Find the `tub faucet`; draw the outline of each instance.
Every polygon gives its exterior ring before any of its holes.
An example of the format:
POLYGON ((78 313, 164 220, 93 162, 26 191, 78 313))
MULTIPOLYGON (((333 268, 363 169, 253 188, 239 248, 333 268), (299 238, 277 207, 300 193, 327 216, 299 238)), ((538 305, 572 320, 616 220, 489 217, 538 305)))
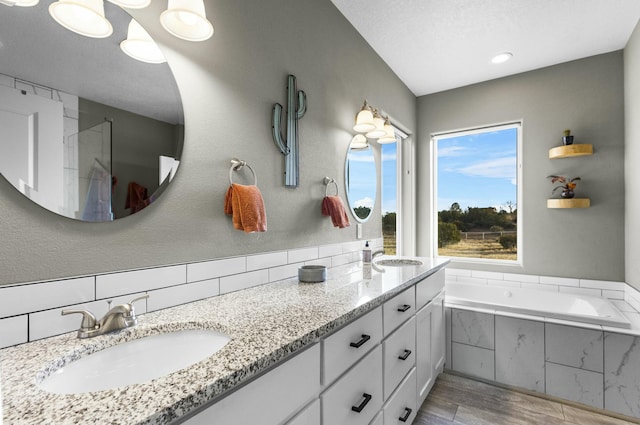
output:
POLYGON ((135 310, 133 303, 140 300, 146 299, 150 296, 148 294, 143 296, 135 298, 128 303, 116 305, 107 312, 104 317, 99 320, 88 310, 62 310, 61 315, 76 314, 83 314, 81 326, 78 330, 78 338, 84 339, 131 327, 137 325, 137 318, 135 314, 135 310))

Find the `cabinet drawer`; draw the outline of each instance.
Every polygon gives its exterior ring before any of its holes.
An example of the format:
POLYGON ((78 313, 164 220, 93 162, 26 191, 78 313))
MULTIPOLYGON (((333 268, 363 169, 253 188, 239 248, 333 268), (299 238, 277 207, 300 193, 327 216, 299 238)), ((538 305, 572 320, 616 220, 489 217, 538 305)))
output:
POLYGON ((416 351, 416 344, 415 340, 416 328, 416 321, 413 317, 403 325, 383 342, 384 366, 384 396, 385 400, 389 397, 411 368, 415 367, 416 351))
POLYGON ((444 289, 445 281, 445 269, 442 269, 423 280, 416 285, 416 309, 418 310, 432 300, 444 289))
POLYGON ((370 424, 371 425, 384 425, 384 417, 383 412, 380 412, 373 420, 370 424))
POLYGON ((407 425, 413 422, 417 413, 416 380, 416 371, 415 367, 402 383, 398 389, 387 402, 384 407, 384 425, 407 425))
POLYGON ((416 311, 415 306, 415 290, 413 286, 412 287, 397 295, 393 298, 385 302, 383 306, 384 332, 384 336, 386 337, 405 321, 414 315, 416 311))
POLYGON ((379 307, 336 332, 323 341, 324 368, 323 371, 323 384, 327 385, 331 383, 361 358, 381 341, 382 337, 382 307, 379 307))
POLYGON ((382 384, 382 349, 379 345, 367 355, 325 392, 321 396, 323 425, 339 425, 343 424, 356 425, 365 425, 370 423, 373 418, 381 408, 383 403, 382 384))
POLYGON ((315 401, 311 403, 291 420, 285 424, 287 425, 321 425, 320 410, 320 402, 318 398, 315 401))
POLYGON ((276 368, 208 407, 182 423, 190 425, 230 424, 249 424, 274 425, 279 424, 296 412, 320 390, 320 348, 318 344, 295 356, 276 368))

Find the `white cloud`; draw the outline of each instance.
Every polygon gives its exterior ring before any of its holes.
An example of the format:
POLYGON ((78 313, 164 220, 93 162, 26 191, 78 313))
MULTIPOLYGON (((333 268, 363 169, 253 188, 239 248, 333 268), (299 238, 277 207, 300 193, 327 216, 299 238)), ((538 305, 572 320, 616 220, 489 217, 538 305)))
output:
POLYGON ((438 156, 439 158, 446 157, 455 157, 464 155, 467 148, 465 148, 461 146, 448 146, 446 147, 442 147, 438 149, 438 156))
POLYGON ((382 155, 382 161, 396 161, 397 156, 396 153, 386 153, 382 155))
POLYGON ((374 204, 374 200, 373 199, 369 197, 365 197, 365 198, 358 200, 354 202, 355 207, 364 207, 373 209, 374 204))
POLYGON ((481 177, 507 179, 514 183, 516 176, 516 157, 505 157, 503 158, 493 159, 480 162, 458 169, 458 172, 473 177, 481 177))

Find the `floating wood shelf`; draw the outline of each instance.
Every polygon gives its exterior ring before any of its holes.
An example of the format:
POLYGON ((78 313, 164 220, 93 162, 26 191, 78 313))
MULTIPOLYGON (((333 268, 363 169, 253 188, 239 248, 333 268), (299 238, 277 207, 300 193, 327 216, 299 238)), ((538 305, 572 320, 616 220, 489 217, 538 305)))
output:
POLYGON ((547 199, 547 208, 559 208, 563 209, 570 208, 590 208, 590 198, 572 198, 570 199, 547 199))
POLYGON ((590 144, 574 144, 570 145, 559 146, 549 150, 549 158, 552 159, 591 155, 593 154, 593 146, 590 144))

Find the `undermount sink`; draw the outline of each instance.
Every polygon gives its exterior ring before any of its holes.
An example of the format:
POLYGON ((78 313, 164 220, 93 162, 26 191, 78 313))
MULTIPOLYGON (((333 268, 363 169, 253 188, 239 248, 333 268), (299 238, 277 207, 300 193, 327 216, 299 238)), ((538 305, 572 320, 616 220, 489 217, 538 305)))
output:
POLYGON ((422 261, 410 259, 401 259, 395 258, 393 259, 381 259, 373 263, 379 266, 417 266, 424 265, 422 261))
POLYGON ((119 344, 91 354, 70 363, 54 372, 37 385, 47 392, 61 394, 75 394, 112 389, 133 384, 141 384, 188 367, 214 354, 226 345, 230 339, 227 335, 214 331, 213 330, 187 330, 151 335, 119 344))

